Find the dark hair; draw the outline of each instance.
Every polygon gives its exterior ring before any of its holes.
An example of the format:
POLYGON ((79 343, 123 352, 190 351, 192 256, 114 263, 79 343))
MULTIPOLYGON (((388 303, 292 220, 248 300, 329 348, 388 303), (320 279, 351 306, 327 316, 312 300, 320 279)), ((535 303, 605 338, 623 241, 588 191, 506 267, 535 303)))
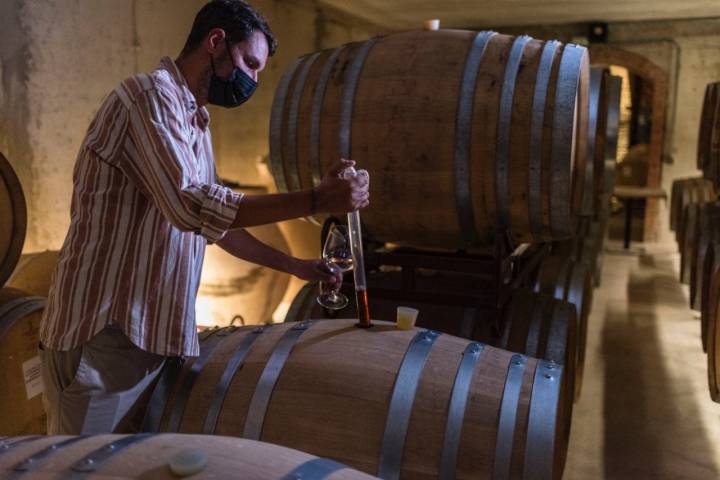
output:
POLYGON ((226 34, 227 41, 233 44, 248 40, 256 30, 261 31, 267 40, 270 57, 274 54, 277 48, 277 42, 265 18, 258 13, 251 5, 242 0, 212 0, 200 9, 195 18, 193 25, 182 52, 184 54, 191 52, 201 44, 211 30, 215 28, 222 28, 226 34))

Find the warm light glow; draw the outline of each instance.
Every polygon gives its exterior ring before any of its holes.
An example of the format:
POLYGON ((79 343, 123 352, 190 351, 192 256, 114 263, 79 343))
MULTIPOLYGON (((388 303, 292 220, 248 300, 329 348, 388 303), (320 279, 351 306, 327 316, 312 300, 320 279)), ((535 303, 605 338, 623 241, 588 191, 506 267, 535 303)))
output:
POLYGON ((618 136, 617 155, 616 157, 618 162, 622 162, 627 155, 630 145, 630 128, 632 112, 632 100, 630 88, 630 74, 627 68, 614 65, 610 65, 610 73, 614 76, 622 77, 622 84, 620 104, 620 114, 618 136))
MULTIPOLYGON (((276 309, 283 298, 289 282, 289 275, 236 258, 214 245, 206 249, 202 276, 197 298, 196 313, 198 325, 210 325, 229 326, 236 316, 242 317, 244 323, 250 325, 262 324, 274 321, 276 309)), ((282 248, 284 239, 275 225, 252 228, 250 234, 276 248, 282 248)), ((240 326, 242 322, 238 321, 234 324, 240 326)))
POLYGON ((196 324, 199 326, 207 326, 224 325, 222 319, 216 314, 212 299, 202 296, 198 296, 196 302, 196 324))
POLYGON ((281 323, 284 321, 291 304, 288 302, 281 302, 273 313, 272 318, 273 323, 281 323))

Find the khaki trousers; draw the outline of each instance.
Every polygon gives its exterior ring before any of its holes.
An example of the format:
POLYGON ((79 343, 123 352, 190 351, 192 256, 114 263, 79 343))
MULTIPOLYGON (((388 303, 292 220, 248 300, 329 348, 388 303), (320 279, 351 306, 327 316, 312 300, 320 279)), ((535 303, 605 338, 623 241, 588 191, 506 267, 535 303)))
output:
POLYGON ((40 348, 44 386, 43 402, 47 415, 47 435, 59 435, 100 434, 113 432, 144 392, 156 378, 165 362, 166 357, 147 352, 134 345, 117 326, 108 326, 86 343, 69 351, 59 351, 40 348))

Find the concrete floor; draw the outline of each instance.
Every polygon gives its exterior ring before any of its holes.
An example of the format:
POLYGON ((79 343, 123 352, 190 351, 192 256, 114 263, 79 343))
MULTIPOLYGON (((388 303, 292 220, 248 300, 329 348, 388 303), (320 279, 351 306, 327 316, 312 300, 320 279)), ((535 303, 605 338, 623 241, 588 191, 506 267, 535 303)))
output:
MULTIPOLYGON (((678 282, 679 257, 675 243, 666 239, 663 243, 633 244, 633 249, 642 248, 646 253, 635 255, 605 253, 601 287, 596 289, 589 326, 587 355, 582 395, 575 408, 565 479, 709 479, 720 479, 720 405, 710 401, 707 384, 706 357, 701 348, 699 314, 688 308, 688 287, 678 282)), ((617 251, 620 244, 612 241, 607 247, 617 251)))

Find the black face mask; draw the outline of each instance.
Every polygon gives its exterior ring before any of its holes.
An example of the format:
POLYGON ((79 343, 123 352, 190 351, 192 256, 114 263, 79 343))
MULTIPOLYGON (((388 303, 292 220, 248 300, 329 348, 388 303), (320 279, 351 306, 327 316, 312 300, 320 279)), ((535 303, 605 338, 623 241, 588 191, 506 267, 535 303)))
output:
MULTIPOLYGON (((212 74, 208 94, 208 103, 228 108, 233 108, 239 106, 247 101, 252 95, 256 89, 257 83, 241 69, 233 64, 234 68, 229 79, 221 79, 216 75, 213 58, 211 57, 212 74)), ((230 52, 229 46, 226 41, 226 50, 229 56, 230 52)))

